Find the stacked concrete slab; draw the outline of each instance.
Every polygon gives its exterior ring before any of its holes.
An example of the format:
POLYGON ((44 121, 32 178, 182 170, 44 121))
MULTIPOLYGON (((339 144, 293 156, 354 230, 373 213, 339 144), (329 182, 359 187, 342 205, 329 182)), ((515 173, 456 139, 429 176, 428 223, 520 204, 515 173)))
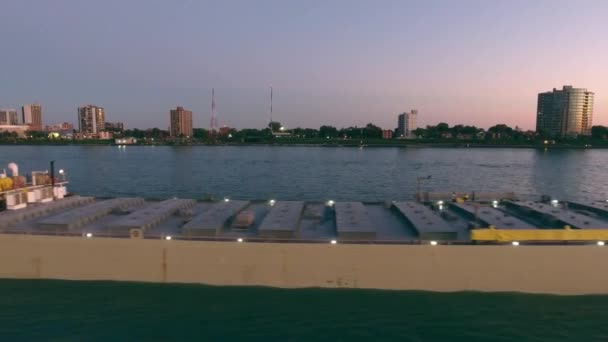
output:
POLYGON ((528 211, 536 212, 546 217, 560 222, 573 228, 603 229, 608 228, 608 221, 603 221, 595 218, 558 207, 549 204, 527 201, 525 202, 510 202, 511 204, 528 211))
POLYGON ((423 240, 452 240, 457 238, 457 230, 449 225, 439 216, 428 207, 416 202, 407 201, 405 202, 395 202, 393 205, 414 228, 418 233, 419 238, 423 240))
POLYGON ((81 227, 89 223, 97 220, 108 215, 115 210, 124 210, 144 203, 144 198, 116 198, 97 202, 83 207, 63 212, 58 214, 44 219, 38 222, 38 228, 45 230, 69 230, 81 227))
POLYGON ((197 201, 190 199, 171 199, 152 204, 142 209, 135 211, 130 214, 111 222, 108 227, 111 233, 127 233, 132 229, 140 229, 144 231, 149 228, 156 225, 165 220, 180 210, 193 208, 197 201))
POLYGON ((258 235, 261 237, 288 238, 295 237, 301 219, 304 206, 304 202, 300 201, 282 201, 276 203, 264 219, 258 229, 258 235))
POLYGON ((466 202, 468 203, 453 203, 450 205, 466 215, 471 219, 476 218, 487 226, 486 227, 492 226, 497 229, 534 229, 536 226, 512 216, 500 210, 482 204, 466 202))
POLYGON ((51 202, 43 203, 29 206, 25 208, 17 210, 9 210, 0 212, 0 229, 7 229, 10 225, 42 216, 51 214, 59 210, 77 207, 85 204, 92 203, 95 199, 92 197, 70 196, 62 199, 58 199, 51 202))
POLYGON ((244 209, 249 205, 249 201, 229 201, 227 202, 220 202, 214 205, 202 213, 196 216, 189 222, 182 227, 182 234, 189 236, 219 236, 227 221, 232 218, 238 213, 244 209))
POLYGON ((340 239, 361 240, 372 240, 376 238, 376 231, 372 225, 367 213, 365 206, 360 202, 335 202, 336 227, 338 236, 340 239))

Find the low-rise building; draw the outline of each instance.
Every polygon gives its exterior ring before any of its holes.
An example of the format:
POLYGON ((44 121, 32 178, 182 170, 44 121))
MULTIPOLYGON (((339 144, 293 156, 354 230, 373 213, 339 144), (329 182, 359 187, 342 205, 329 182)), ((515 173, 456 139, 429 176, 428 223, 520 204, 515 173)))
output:
POLYGON ((26 136, 26 132, 30 130, 30 126, 28 125, 0 125, 0 132, 15 132, 20 137, 24 137, 26 136))
POLYGON ((393 137, 393 131, 391 130, 382 130, 382 138, 385 139, 392 139, 393 137))
POLYGON ((137 139, 132 137, 127 137, 123 138, 115 138, 114 141, 116 145, 132 145, 137 144, 137 139))
POLYGON ((47 124, 46 129, 46 130, 50 132, 55 131, 73 131, 74 129, 74 125, 70 123, 65 122, 63 123, 57 124, 49 126, 47 124))
POLYGON ((105 125, 106 131, 115 131, 120 132, 124 131, 124 123, 120 122, 106 122, 105 125))

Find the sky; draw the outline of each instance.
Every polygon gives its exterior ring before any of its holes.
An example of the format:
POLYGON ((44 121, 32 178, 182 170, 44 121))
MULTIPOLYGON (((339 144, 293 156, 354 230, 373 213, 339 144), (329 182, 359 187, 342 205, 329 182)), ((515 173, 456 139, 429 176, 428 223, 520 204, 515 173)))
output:
POLYGON ((277 0, 208 1, 198 0, 51 0, 0 0, 0 108, 17 108, 26 103, 42 103, 44 124, 77 121, 77 106, 91 103, 106 108, 106 121, 121 121, 131 128, 169 127, 169 109, 181 106, 193 111, 194 126, 208 128, 211 114, 211 88, 215 88, 219 124, 239 128, 263 128, 269 121, 269 86, 274 88, 274 119, 287 127, 361 126, 371 122, 388 129, 396 127, 398 113, 418 108, 420 126, 442 122, 470 124, 485 128, 498 123, 534 130, 537 93, 568 85, 585 88, 595 92, 594 124, 608 125, 608 1, 535 0, 418 0, 366 0, 277 0))

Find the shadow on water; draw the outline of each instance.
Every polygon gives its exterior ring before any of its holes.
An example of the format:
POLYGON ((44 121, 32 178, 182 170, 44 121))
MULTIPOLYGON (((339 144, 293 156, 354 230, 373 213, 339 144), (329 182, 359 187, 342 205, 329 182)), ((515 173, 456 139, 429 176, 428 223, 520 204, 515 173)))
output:
POLYGON ((276 340, 294 339, 299 340, 394 339, 405 340, 482 341, 486 340, 517 341, 525 340, 560 341, 577 338, 583 341, 604 340, 608 338, 605 309, 608 304, 608 296, 563 296, 508 293, 482 293, 470 292, 448 293, 343 289, 281 289, 258 287, 220 287, 192 285, 39 280, 0 280, 0 332, 5 340, 185 340, 227 340, 231 339, 276 340))

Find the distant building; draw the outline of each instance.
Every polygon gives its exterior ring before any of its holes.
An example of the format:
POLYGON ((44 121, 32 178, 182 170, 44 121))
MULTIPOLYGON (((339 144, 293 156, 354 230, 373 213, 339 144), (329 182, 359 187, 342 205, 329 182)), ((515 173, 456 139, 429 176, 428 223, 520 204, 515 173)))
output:
POLYGON ((86 105, 86 106, 78 108, 78 118, 79 130, 81 135, 89 135, 93 136, 105 131, 105 113, 104 108, 93 105, 86 105))
POLYGON ((105 129, 108 131, 116 131, 120 132, 124 131, 124 123, 120 122, 106 122, 105 125, 105 129))
POLYGON ((219 134, 223 136, 230 134, 231 128, 227 126, 223 126, 219 128, 219 134))
POLYGON ((100 132, 95 135, 95 138, 102 140, 108 140, 113 139, 113 134, 112 132, 104 131, 102 132, 100 132))
POLYGON ((25 133, 30 130, 30 126, 28 125, 0 125, 0 132, 15 132, 19 137, 23 137, 27 134, 25 133))
POLYGON ((392 139, 393 137, 393 131, 391 130, 382 130, 382 138, 385 139, 392 139))
POLYGON ((594 93, 584 88, 574 88, 571 86, 563 86, 562 91, 555 88, 552 91, 538 94, 536 132, 552 136, 564 136, 591 135, 594 93))
POLYGON ((118 138, 114 139, 116 145, 133 145, 137 143, 137 139, 132 137, 128 137, 124 138, 118 138))
POLYGON ((410 138, 414 137, 412 131, 417 130, 417 119, 418 111, 414 109, 409 112, 405 112, 398 115, 398 127, 399 137, 406 138, 410 138))
POLYGON ((74 129, 74 127, 72 123, 63 123, 50 126, 46 126, 46 130, 50 132, 51 131, 73 131, 74 129))
POLYGON ((19 119, 17 111, 13 109, 2 109, 4 110, 0 110, 0 125, 19 125, 19 119))
POLYGON ((192 112, 187 110, 180 106, 175 109, 170 111, 170 133, 171 137, 178 137, 182 136, 186 137, 190 137, 193 135, 193 131, 192 112))
POLYGON ((30 129, 34 131, 42 131, 43 127, 42 122, 42 106, 39 104, 27 104, 21 107, 22 113, 22 119, 24 124, 30 125, 30 129))

